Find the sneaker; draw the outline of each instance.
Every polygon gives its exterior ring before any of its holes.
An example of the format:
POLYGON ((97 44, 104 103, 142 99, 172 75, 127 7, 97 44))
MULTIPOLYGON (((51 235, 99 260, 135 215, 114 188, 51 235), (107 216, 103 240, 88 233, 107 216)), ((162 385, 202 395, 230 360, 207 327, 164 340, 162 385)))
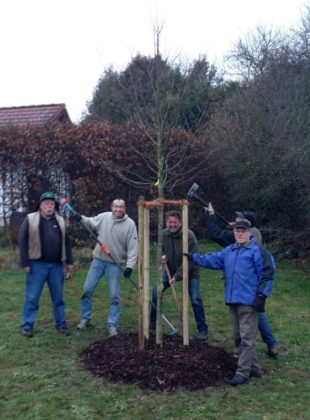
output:
POLYGON ((250 372, 250 377, 255 378, 261 378, 262 376, 262 372, 260 370, 252 368, 250 372))
POLYGON ((248 378, 244 377, 240 375, 236 374, 229 382, 230 385, 232 386, 236 386, 240 385, 245 384, 248 382, 248 378))
POLYGON ((118 332, 116 328, 115 327, 111 327, 110 329, 109 327, 109 337, 115 336, 118 335, 118 332))
POLYGON ((208 335, 207 331, 203 330, 202 332, 201 330, 197 336, 198 339, 201 340, 206 341, 208 339, 208 335))
POLYGON ((60 334, 65 336, 69 336, 71 335, 69 330, 67 329, 69 328, 64 327, 62 328, 60 328, 56 331, 60 334))
POLYGON ((25 329, 21 330, 21 334, 24 336, 28 338, 32 338, 33 336, 33 332, 30 328, 30 330, 23 330, 25 329))
POLYGON ((89 320, 85 320, 83 318, 77 326, 78 331, 79 330, 83 330, 88 328, 90 326, 90 322, 89 320))
POLYGON ((277 347, 275 346, 267 346, 266 354, 271 357, 275 357, 277 356, 279 352, 277 347))

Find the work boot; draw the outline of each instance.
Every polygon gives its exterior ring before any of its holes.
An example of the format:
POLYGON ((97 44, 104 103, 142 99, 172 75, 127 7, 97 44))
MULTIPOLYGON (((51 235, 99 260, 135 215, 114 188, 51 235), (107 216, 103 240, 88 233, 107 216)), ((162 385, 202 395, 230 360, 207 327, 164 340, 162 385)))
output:
POLYGON ((232 386, 236 386, 240 385, 245 384, 248 382, 248 378, 244 377, 240 375, 236 374, 229 382, 230 385, 232 386))
POLYGON ((67 327, 63 327, 61 328, 60 328, 56 331, 60 334, 65 336, 69 336, 71 335, 70 332, 67 327))
POLYGON ((279 352, 277 346, 267 346, 266 354, 271 357, 275 357, 277 356, 279 352))
POLYGON ((109 330, 109 337, 110 337, 118 335, 118 332, 116 328, 114 327, 110 327, 109 330))
POLYGON ((78 325, 77 324, 77 329, 79 330, 83 330, 88 328, 90 325, 90 321, 88 320, 82 319, 78 325))
POLYGON ((197 336, 198 339, 204 341, 206 341, 208 339, 208 335, 207 331, 203 330, 202 332, 201 330, 197 336))
POLYGON ((252 368, 250 372, 250 377, 255 378, 261 378, 262 376, 262 372, 259 370, 255 368, 252 368))
POLYGON ((24 337, 31 338, 33 337, 33 333, 32 329, 28 330, 23 329, 22 331, 21 329, 21 333, 24 337))

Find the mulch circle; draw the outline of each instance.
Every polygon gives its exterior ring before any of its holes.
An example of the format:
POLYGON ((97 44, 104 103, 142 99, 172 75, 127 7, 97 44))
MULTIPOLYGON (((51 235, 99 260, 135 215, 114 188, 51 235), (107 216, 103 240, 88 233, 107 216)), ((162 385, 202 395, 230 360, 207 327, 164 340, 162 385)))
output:
POLYGON ((220 348, 209 345, 197 339, 190 340, 189 346, 184 346, 182 336, 163 336, 163 347, 156 345, 154 334, 146 341, 144 350, 138 350, 138 335, 133 332, 99 340, 91 344, 80 353, 80 360, 83 366, 89 370, 96 376, 105 378, 109 382, 120 384, 134 384, 143 389, 158 391, 174 392, 178 387, 193 391, 211 386, 225 385, 233 375, 236 369, 236 359, 230 354, 220 348))

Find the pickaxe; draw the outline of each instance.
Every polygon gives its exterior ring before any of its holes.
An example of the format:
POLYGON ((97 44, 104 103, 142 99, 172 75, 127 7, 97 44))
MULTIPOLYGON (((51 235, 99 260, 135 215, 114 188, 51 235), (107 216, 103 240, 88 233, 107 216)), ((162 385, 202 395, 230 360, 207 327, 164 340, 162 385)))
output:
MULTIPOLYGON (((74 215, 81 225, 87 230, 90 235, 99 245, 102 251, 107 255, 108 255, 112 262, 117 265, 123 273, 123 268, 115 259, 111 254, 110 250, 100 241, 95 233, 89 227, 83 220, 81 215, 77 212, 64 197, 60 202, 61 206, 68 210, 72 215, 74 215)), ((166 317, 163 313, 162 318, 171 329, 170 335, 177 335, 177 330, 166 317)), ((135 288, 139 290, 138 286, 134 280, 129 276, 128 278, 135 288)), ((150 304, 155 308, 156 308, 150 299, 150 304)))
MULTIPOLYGON (((205 209, 207 209, 208 205, 209 204, 198 195, 199 186, 197 183, 193 183, 187 194, 187 198, 190 200, 195 201, 201 204, 204 208, 205 209)), ((229 226, 231 226, 230 225, 227 219, 220 214, 216 212, 213 213, 226 224, 229 226)))

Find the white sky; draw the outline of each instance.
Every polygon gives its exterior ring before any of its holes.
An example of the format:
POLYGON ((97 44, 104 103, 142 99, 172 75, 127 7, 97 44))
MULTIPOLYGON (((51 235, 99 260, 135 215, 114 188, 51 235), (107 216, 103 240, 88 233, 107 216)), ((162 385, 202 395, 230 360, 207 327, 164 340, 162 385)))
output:
POLYGON ((78 122, 86 106, 86 102, 92 98, 93 91, 105 68, 112 64, 118 70, 124 68, 138 52, 144 55, 153 55, 154 48, 152 27, 156 20, 164 25, 161 40, 161 53, 172 58, 178 55, 190 61, 197 58, 202 54, 206 54, 210 62, 219 61, 239 38, 243 38, 259 24, 281 29, 297 26, 309 0, 53 0, 0 0, 0 52, 1 56, 0 79, 0 107, 57 103, 65 103, 72 120, 78 122))

